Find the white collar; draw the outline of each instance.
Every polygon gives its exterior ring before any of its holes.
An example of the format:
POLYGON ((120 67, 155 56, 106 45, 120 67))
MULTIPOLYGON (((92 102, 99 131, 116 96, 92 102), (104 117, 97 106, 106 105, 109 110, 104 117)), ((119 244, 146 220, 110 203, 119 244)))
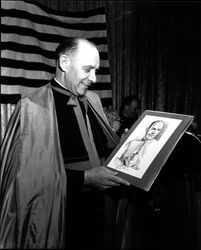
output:
POLYGON ((54 80, 62 87, 68 90, 64 85, 62 85, 54 76, 54 80))

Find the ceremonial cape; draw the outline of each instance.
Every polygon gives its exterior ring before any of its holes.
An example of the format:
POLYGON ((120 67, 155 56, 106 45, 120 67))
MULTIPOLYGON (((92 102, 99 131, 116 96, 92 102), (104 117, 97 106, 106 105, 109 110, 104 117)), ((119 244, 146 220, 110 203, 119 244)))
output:
MULTIPOLYGON (((51 84, 48 84, 32 92, 27 96, 20 100, 8 124, 6 133, 1 148, 0 196, 1 201, 0 208, 0 248, 31 248, 50 249, 54 248, 59 249, 64 248, 65 226, 66 186, 67 182, 66 177, 64 163, 61 151, 57 121, 51 84)), ((102 109, 99 97, 88 90, 87 95, 90 104, 111 144, 117 145, 118 138, 109 126, 102 109)))

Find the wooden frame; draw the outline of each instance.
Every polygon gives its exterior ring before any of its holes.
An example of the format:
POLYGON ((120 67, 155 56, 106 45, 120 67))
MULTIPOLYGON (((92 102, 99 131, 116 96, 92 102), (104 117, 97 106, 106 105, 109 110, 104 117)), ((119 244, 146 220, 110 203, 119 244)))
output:
POLYGON ((150 188, 179 140, 192 121, 194 117, 187 115, 172 113, 154 111, 146 110, 128 132, 121 140, 110 156, 106 160, 104 165, 113 170, 118 171, 119 176, 129 181, 133 185, 138 187, 148 192, 150 188))

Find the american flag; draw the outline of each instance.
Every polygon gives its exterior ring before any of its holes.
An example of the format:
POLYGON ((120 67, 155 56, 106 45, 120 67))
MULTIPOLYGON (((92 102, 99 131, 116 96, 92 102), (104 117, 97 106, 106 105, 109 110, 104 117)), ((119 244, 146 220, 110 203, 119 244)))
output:
POLYGON ((78 12, 64 12, 53 10, 33 1, 12 1, 6 0, 1 2, 1 89, 1 93, 4 97, 18 94, 25 95, 28 91, 48 83, 55 73, 55 50, 58 44, 63 38, 73 36, 80 36, 88 39, 96 44, 100 53, 100 68, 97 74, 97 82, 90 88, 99 95, 103 103, 111 100, 112 96, 111 81, 109 69, 109 64, 107 40, 106 17, 104 8, 101 8, 88 11, 78 12))

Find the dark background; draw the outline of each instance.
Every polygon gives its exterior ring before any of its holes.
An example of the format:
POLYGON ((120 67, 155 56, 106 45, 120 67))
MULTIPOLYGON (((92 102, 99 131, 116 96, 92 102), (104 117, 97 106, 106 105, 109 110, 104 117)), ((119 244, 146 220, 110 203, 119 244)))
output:
POLYGON ((141 114, 145 109, 193 115, 198 125, 196 133, 201 134, 201 1, 97 1, 35 0, 35 1, 55 10, 74 12, 72 11, 83 11, 101 7, 105 7, 106 12, 110 66, 110 71, 112 82, 113 99, 112 104, 113 108, 119 109, 122 98, 130 94, 136 94, 141 100, 141 114))

